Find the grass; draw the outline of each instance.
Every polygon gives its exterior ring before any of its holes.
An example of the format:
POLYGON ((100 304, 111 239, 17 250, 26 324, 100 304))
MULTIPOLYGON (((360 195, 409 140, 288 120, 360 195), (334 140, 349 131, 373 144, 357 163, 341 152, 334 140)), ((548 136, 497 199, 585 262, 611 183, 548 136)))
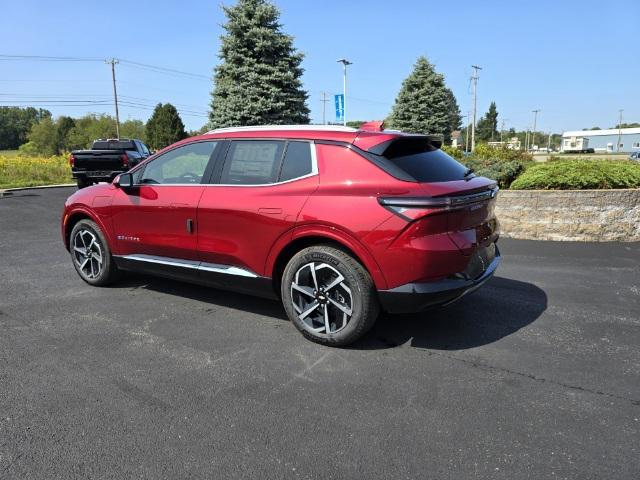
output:
POLYGON ((70 183, 73 181, 67 158, 62 156, 44 157, 21 156, 13 151, 2 151, 0 154, 0 189, 46 185, 70 183))
POLYGON ((513 181, 510 188, 514 190, 537 189, 552 190, 609 189, 640 188, 640 163, 627 160, 595 160, 573 159, 554 159, 548 162, 536 164, 529 167, 513 181))

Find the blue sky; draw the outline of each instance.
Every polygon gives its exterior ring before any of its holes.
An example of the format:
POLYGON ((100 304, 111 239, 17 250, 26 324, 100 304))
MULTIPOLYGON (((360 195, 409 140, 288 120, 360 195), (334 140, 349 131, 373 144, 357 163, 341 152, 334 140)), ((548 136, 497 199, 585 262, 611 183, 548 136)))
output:
MULTIPOLYGON (((322 117, 321 92, 341 93, 342 75, 337 59, 344 56, 354 63, 349 69, 349 119, 381 119, 387 115, 403 80, 418 56, 426 54, 454 92, 464 115, 470 108, 469 80, 472 64, 482 65, 478 87, 478 112, 484 113, 493 99, 507 128, 523 129, 532 124, 532 110, 539 107, 538 130, 557 132, 595 126, 612 127, 617 121, 618 109, 624 109, 624 121, 640 121, 640 42, 639 38, 640 0, 602 1, 473 2, 322 0, 276 0, 285 31, 295 37, 295 46, 306 54, 304 82, 314 122, 322 117)), ((210 76, 216 63, 223 17, 219 1, 91 1, 2 0, 0 22, 0 54, 118 58, 210 76)), ((60 106, 46 105, 54 114, 80 115, 89 111, 112 113, 112 105, 68 106, 66 100, 104 102, 112 98, 110 68, 102 62, 41 62, 0 60, 0 105, 11 99, 36 104, 46 99, 59 101, 60 106)), ((130 105, 121 107, 121 119, 149 117, 148 105, 169 101, 181 108, 187 128, 198 128, 205 123, 212 83, 204 78, 167 75, 121 63, 117 68, 119 93, 130 105)), ((327 104, 328 119, 334 116, 332 102, 327 104)))

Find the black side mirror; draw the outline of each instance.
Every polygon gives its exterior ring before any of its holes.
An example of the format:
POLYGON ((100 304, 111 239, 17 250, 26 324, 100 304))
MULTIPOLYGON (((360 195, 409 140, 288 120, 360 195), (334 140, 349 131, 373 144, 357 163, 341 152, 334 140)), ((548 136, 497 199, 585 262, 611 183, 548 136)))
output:
POLYGON ((115 185, 122 189, 129 189, 133 187, 134 185, 133 175, 130 173, 121 173, 115 182, 114 181, 115 185))

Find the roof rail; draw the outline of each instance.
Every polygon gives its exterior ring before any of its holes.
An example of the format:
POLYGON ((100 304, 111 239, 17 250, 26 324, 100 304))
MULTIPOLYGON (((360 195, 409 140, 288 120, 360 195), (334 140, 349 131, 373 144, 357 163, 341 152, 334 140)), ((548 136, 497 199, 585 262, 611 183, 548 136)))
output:
POLYGON ((349 127, 334 125, 262 125, 260 126, 253 126, 231 127, 209 130, 206 134, 239 132, 246 131, 259 131, 274 130, 279 131, 286 130, 309 131, 325 131, 346 132, 353 133, 359 130, 349 127))

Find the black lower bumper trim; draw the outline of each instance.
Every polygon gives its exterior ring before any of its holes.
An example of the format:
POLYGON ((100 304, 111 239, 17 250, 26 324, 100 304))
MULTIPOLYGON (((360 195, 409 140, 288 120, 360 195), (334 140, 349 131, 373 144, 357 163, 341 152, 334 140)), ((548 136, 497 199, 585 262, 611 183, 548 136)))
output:
POLYGON ((496 256, 483 273, 477 278, 472 280, 454 279, 446 279, 433 282, 405 284, 390 290, 379 290, 378 293, 383 309, 390 313, 408 313, 421 311, 434 306, 449 304, 459 299, 463 296, 479 288, 492 277, 501 261, 501 255, 496 251, 496 256))

